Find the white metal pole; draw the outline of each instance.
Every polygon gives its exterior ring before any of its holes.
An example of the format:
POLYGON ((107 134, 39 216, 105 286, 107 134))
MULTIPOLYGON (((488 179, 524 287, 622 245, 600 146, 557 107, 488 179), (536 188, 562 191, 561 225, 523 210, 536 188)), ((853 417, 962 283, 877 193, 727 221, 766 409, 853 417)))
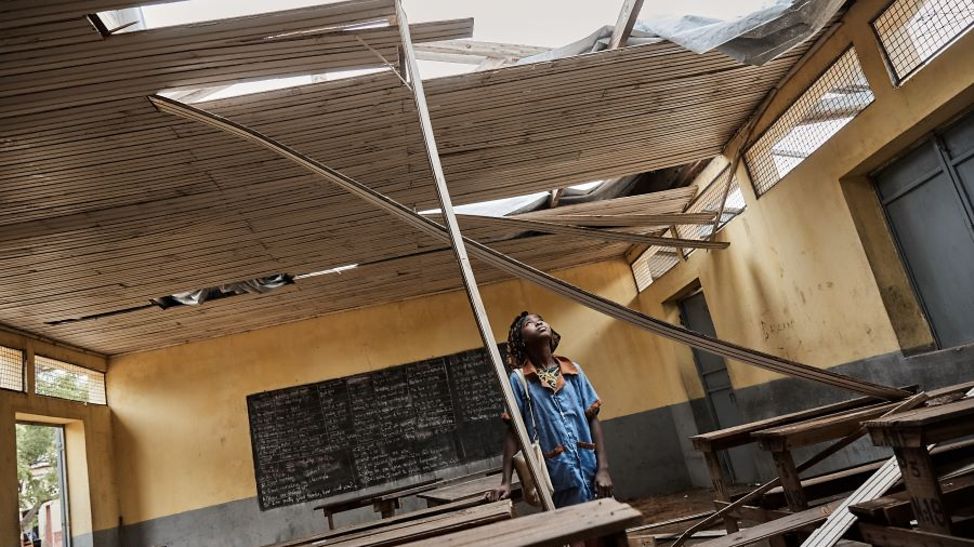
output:
POLYGON ((430 166, 435 181, 437 194, 445 223, 475 319, 485 346, 491 359, 518 441, 535 483, 544 510, 554 510, 553 500, 544 485, 539 465, 545 464, 536 461, 530 448, 530 442, 524 422, 515 400, 501 356, 497 347, 469 260, 455 215, 440 161, 421 79, 419 74, 406 16, 400 0, 396 0, 397 22, 402 44, 404 61, 415 101, 421 129, 430 166))

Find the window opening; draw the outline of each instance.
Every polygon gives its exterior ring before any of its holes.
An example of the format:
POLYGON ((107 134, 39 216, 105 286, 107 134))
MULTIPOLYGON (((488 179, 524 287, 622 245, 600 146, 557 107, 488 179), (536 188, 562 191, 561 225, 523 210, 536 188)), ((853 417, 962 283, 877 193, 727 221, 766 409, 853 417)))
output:
POLYGON ((67 547, 71 545, 70 521, 68 510, 68 494, 66 476, 65 437, 63 427, 44 424, 17 423, 16 428, 17 476, 18 484, 18 502, 21 545, 52 547, 56 546, 67 547))
POLYGON ((787 174, 827 141, 873 101, 874 96, 863 73, 854 48, 849 48, 785 111, 745 153, 745 162, 748 169, 757 195, 761 196, 773 187, 787 174))
MULTIPOLYGON (((706 212, 714 214, 721 213, 721 219, 717 224, 716 231, 720 230, 745 209, 746 205, 736 175, 727 190, 727 197, 722 211, 720 201, 724 197, 726 178, 729 174, 730 167, 728 164, 706 188, 697 195, 687 208, 686 213, 699 213, 706 212)), ((678 238, 708 240, 714 232, 714 223, 707 224, 685 225, 675 226, 678 238)), ((689 256, 695 249, 683 249, 684 256, 689 256)))
POLYGON ((104 373, 82 367, 58 360, 42 356, 35 356, 35 392, 41 395, 94 404, 107 404, 104 380, 104 373))
POLYGON ((16 391, 24 391, 24 372, 25 356, 24 352, 18 349, 0 346, 0 389, 4 389, 16 391))
MULTIPOLYGON (((680 259, 676 249, 670 247, 650 246, 630 265, 638 291, 641 292, 679 263, 680 259)), ((662 235, 666 237, 673 237, 673 230, 669 229, 662 235)))
POLYGON ((900 84, 945 50, 974 26, 974 4, 968 0, 894 0, 871 24, 879 40, 895 84, 900 84))

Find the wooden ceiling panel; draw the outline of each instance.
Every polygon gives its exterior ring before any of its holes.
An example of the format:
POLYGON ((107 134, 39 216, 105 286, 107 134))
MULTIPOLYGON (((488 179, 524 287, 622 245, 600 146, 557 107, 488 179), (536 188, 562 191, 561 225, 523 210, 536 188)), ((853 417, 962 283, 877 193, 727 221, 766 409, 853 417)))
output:
MULTIPOLYGON (((0 118, 148 94, 174 88, 215 85, 286 76, 316 74, 334 70, 384 66, 376 51, 386 59, 397 60, 399 38, 393 0, 355 0, 344 2, 185 25, 115 34, 95 41, 86 36, 80 43, 52 44, 42 47, 4 51, 0 61, 0 118)), ((410 29, 414 42, 429 42, 471 37, 472 19, 413 24, 410 29)), ((65 21, 74 21, 77 27, 42 36, 59 39, 65 34, 77 34, 82 27, 91 35, 101 37, 83 15, 64 10, 65 21)), ((30 9, 12 10, 12 16, 28 17, 30 9)), ((40 32, 51 28, 40 25, 40 32)))
MULTIPOLYGON (((377 61, 355 36, 395 58, 395 26, 353 30, 347 23, 388 18, 393 0, 359 0, 262 16, 98 38, 77 26, 79 2, 54 2, 45 7, 14 1, 10 7, 37 24, 17 26, 0 48, 11 48, 0 61, 0 257, 0 322, 106 353, 134 351, 253 329, 327 313, 460 288, 452 255, 441 243, 399 227, 390 218, 263 149, 202 126, 157 112, 143 95, 165 88, 310 72, 356 63, 373 67, 377 61), (266 295, 233 297, 197 307, 145 311, 58 325, 46 323, 142 305, 153 297, 277 273, 301 274, 353 263, 365 264, 344 274, 315 277, 266 295), (23 47, 38 39, 41 48, 23 47)), ((744 67, 719 54, 695 55, 667 42, 427 81, 428 100, 450 191, 456 205, 502 198, 683 164, 714 156, 803 51, 801 47, 762 67, 744 67)), ((388 72, 206 102, 197 105, 257 130, 416 209, 437 207, 411 94, 388 72)), ((508 227, 475 226, 464 233, 545 270, 621 256, 627 245, 554 236, 525 237, 508 227)), ((682 212, 694 190, 679 190, 528 214, 524 217, 551 221, 564 214, 661 214, 682 212)), ((454 38, 470 31, 469 20, 413 25, 420 39, 454 38)), ((476 271, 482 283, 506 278, 482 265, 476 271)))
MULTIPOLYGON (((241 332, 359 307, 398 301, 408 298, 452 290, 460 286, 452 251, 445 250, 430 254, 397 259, 344 272, 307 279, 265 295, 244 295, 216 301, 197 307, 184 307, 165 310, 152 308, 124 315, 56 326, 40 324, 32 331, 70 342, 85 340, 85 347, 105 353, 121 353, 194 341, 235 332, 241 332)), ((501 244, 498 248, 545 270, 557 269, 619 257, 627 246, 559 239, 555 236, 544 236, 501 244)), ((487 283, 502 280, 508 276, 473 260, 478 282, 487 283)))

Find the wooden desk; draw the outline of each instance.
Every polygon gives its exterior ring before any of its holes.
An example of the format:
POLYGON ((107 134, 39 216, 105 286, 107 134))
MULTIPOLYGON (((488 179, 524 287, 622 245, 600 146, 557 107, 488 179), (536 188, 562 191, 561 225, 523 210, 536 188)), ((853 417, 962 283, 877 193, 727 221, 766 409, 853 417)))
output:
MULTIPOLYGON (((695 448, 704 455, 716 501, 729 502, 732 498, 720 464, 718 451, 748 444, 754 442, 753 434, 763 430, 781 426, 880 403, 879 399, 871 397, 862 397, 853 399, 739 425, 690 437, 695 448)), ((726 529, 731 534, 739 529, 736 519, 727 516, 724 520, 726 529)))
POLYGON ((425 544, 433 537, 478 527, 510 519, 512 515, 512 503, 509 499, 475 506, 464 509, 440 513, 413 520, 385 523, 381 526, 298 545, 354 547, 379 547, 397 545, 412 542, 419 542, 425 544))
POLYGON ((921 531, 948 535, 952 534, 952 522, 938 478, 935 472, 928 448, 930 444, 974 434, 974 397, 956 402, 925 408, 871 421, 866 424, 874 444, 893 448, 921 531))
POLYGON ((492 547, 500 545, 509 547, 560 546, 588 539, 606 538, 620 546, 627 545, 625 529, 641 521, 641 513, 628 505, 612 499, 601 499, 548 512, 538 513, 447 535, 427 538, 421 542, 406 544, 414 547, 427 546, 457 546, 492 547))
MULTIPOLYGON (((752 437, 758 442, 761 448, 771 453, 785 496, 788 508, 793 511, 802 511, 808 507, 807 498, 797 471, 792 453, 792 449, 828 441, 839 440, 860 430, 863 423, 881 416, 896 407, 899 403, 872 403, 857 409, 849 409, 789 424, 768 428, 752 433, 752 437)), ((930 391, 927 395, 932 399, 956 396, 969 389, 970 384, 963 384, 930 391)))
POLYGON ((314 506, 313 511, 322 510, 330 531, 335 529, 333 515, 337 513, 362 507, 371 506, 385 518, 391 517, 399 506, 399 499, 423 491, 434 488, 439 479, 431 479, 416 484, 400 487, 383 492, 364 495, 331 503, 314 506))
POLYGON ((895 407, 897 403, 886 404, 872 404, 858 410, 848 410, 808 420, 754 432, 752 436, 757 440, 762 449, 770 451, 783 489, 788 508, 792 511, 803 511, 809 507, 792 454, 792 449, 825 441, 840 439, 858 430, 864 421, 881 416, 895 407))
MULTIPOLYGON (((425 499, 430 507, 441 504, 454 502, 460 500, 473 497, 480 497, 500 484, 500 475, 489 475, 475 479, 434 489, 418 494, 418 497, 425 499)), ((515 477, 511 486, 511 498, 516 499, 520 494, 520 485, 515 477)))

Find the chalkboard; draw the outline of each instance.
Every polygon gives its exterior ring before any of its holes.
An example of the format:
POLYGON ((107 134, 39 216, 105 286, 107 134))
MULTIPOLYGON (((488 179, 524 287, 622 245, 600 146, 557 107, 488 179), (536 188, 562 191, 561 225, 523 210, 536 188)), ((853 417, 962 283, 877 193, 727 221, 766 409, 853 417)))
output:
POLYGON ((486 350, 477 349, 353 376, 249 395, 247 401, 259 503, 262 510, 312 501, 499 456, 505 428, 499 418, 503 410, 503 400, 486 350))

